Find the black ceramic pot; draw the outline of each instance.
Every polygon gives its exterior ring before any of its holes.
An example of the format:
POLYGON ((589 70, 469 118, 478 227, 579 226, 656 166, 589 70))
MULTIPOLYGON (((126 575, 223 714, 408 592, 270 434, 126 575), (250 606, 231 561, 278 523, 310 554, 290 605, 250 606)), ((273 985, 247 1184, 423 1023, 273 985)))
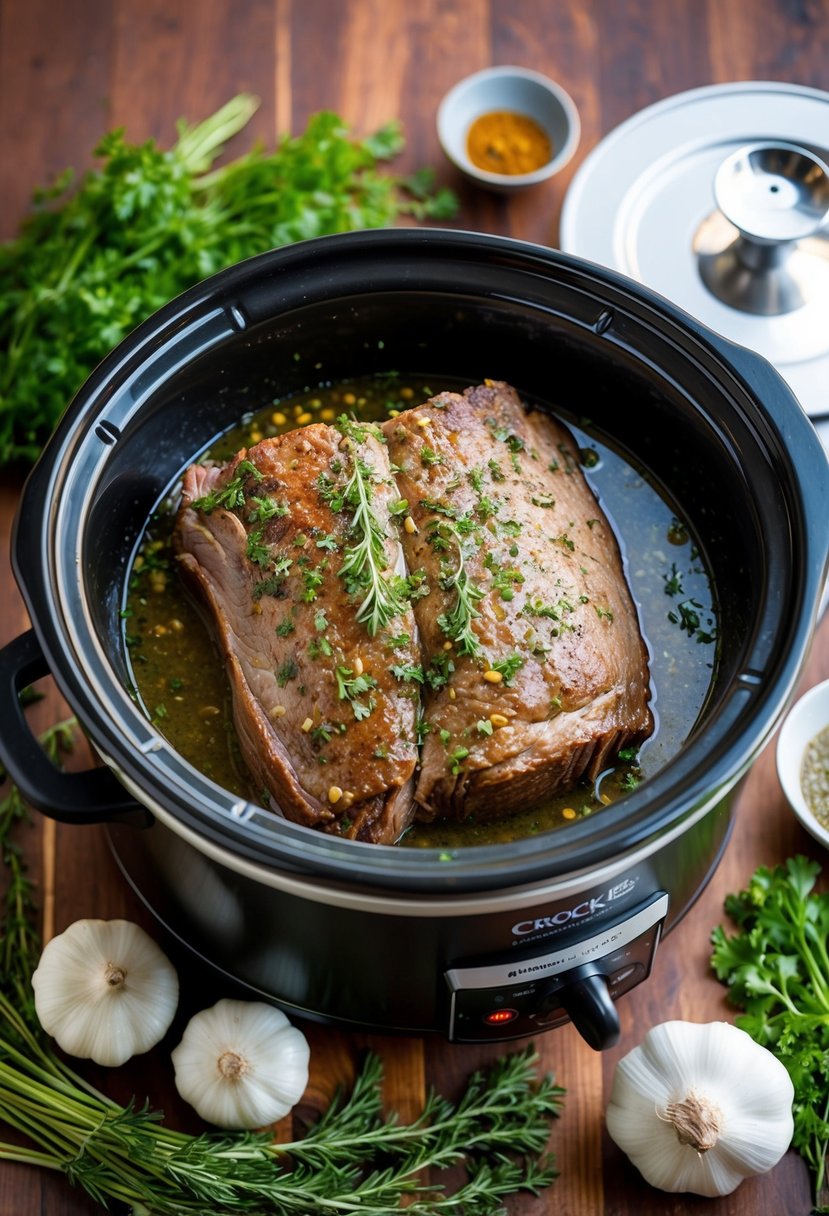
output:
POLYGON ((348 234, 304 243, 250 260, 195 287, 139 328, 100 366, 73 402, 25 487, 13 544, 14 565, 34 627, 0 653, 0 756, 33 805, 64 821, 108 820, 114 852, 128 878, 170 931, 218 969, 294 1011, 347 1024, 442 1032, 457 1040, 518 1037, 572 1017, 596 1047, 614 1039, 616 998, 648 974, 658 937, 685 911, 710 875, 728 834, 733 789, 780 719, 803 664, 825 575, 829 534, 827 461, 810 423, 778 374, 758 357, 721 339, 666 302, 615 273, 547 249, 472 233, 398 230, 348 234), (502 379, 573 418, 586 416, 666 487, 704 544, 717 591, 720 641, 716 675, 700 720, 677 756, 638 790, 593 818, 514 844, 462 849, 447 863, 432 849, 405 850, 336 839, 290 823, 215 786, 175 753, 130 698, 121 618, 125 578, 146 519, 192 456, 251 407, 313 384, 397 368, 430 376, 502 379), (50 671, 106 765, 69 777, 45 766, 17 705, 17 689, 50 671))

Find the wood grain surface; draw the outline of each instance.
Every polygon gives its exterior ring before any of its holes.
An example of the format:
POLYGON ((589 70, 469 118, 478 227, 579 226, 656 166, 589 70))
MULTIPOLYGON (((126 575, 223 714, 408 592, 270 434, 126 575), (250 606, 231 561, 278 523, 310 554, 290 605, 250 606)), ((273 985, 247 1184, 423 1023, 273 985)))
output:
MULTIPOLYGON (((461 212, 454 225, 555 245, 561 204, 574 171, 603 135, 642 107, 683 89, 730 80, 780 80, 829 89, 829 0, 554 0, 140 0, 0 0, 0 240, 13 236, 34 189, 71 164, 80 172, 91 164, 91 151, 104 129, 124 125, 131 140, 172 141, 176 118, 203 118, 241 89, 262 99, 244 141, 298 131, 316 110, 333 108, 361 135, 398 116, 409 138, 400 169, 434 164, 441 180, 460 189, 461 212), (440 97, 461 76, 492 63, 516 63, 547 72, 572 93, 582 117, 582 142, 575 160, 552 182, 507 201, 461 184, 440 154, 433 121, 440 97)), ((658 951, 654 975, 620 1004, 623 1033, 619 1047, 602 1055, 592 1052, 569 1025, 536 1040, 544 1063, 567 1089, 566 1108, 551 1137, 562 1177, 544 1196, 509 1201, 514 1216, 680 1216, 806 1216, 810 1208, 808 1178, 800 1160, 790 1152, 770 1175, 747 1182, 728 1198, 710 1201, 653 1192, 611 1143, 602 1125, 614 1064, 653 1024, 672 1017, 704 1021, 733 1016, 708 968, 710 930, 722 917, 723 896, 743 885, 757 863, 777 863, 798 850, 826 861, 821 848, 798 828, 781 795, 769 747, 754 765, 741 791, 734 834, 718 871, 695 905, 658 951)), ((382 1053, 388 1103, 406 1119, 417 1111, 430 1084, 454 1094, 472 1069, 504 1048, 451 1046, 440 1040, 347 1034, 310 1024, 313 1076, 298 1113, 304 1117, 324 1107, 336 1084, 351 1077, 359 1051, 369 1043, 382 1053)), ((35 816, 25 842, 31 872, 38 883, 46 938, 81 916, 129 917, 158 932, 116 871, 99 827, 64 828, 35 816)), ((62 1179, 28 1167, 0 1164, 0 1216, 88 1216, 99 1209, 62 1179)), ((144 1059, 109 1075, 97 1068, 84 1071, 117 1099, 148 1097, 176 1126, 193 1127, 193 1119, 173 1090, 166 1042, 144 1059)), ((22 480, 4 471, 0 479, 0 646, 23 631, 28 621, 9 567, 9 533, 22 480)), ((190 964, 184 964, 184 1006, 191 1010, 222 995, 190 964)), ((822 621, 803 684, 829 676, 829 622, 822 621)), ((41 729, 67 712, 52 687, 32 719, 41 729)))

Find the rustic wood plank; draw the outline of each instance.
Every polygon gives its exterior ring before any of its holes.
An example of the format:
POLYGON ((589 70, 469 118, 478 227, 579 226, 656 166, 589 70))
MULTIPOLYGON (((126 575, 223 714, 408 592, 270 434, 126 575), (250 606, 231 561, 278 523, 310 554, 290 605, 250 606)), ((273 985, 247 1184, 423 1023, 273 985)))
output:
POLYGON ((0 116, 3 122, 0 143, 0 241, 12 237, 22 216, 26 213, 33 189, 54 181, 69 165, 81 174, 92 164, 92 150, 107 124, 107 95, 111 54, 111 24, 109 0, 64 0, 57 23, 55 5, 48 0, 15 0, 0 7, 0 116))
POLYGON ((817 0, 801 3, 797 0, 765 0, 761 7, 720 4, 713 0, 706 3, 711 61, 711 83, 728 82, 734 80, 775 80, 826 89, 826 63, 829 56, 829 1, 817 0))
POLYGON ((251 92, 261 100, 260 110, 251 118, 242 141, 245 149, 255 140, 273 143, 275 10, 272 0, 247 0, 243 6, 228 0, 149 0, 137 6, 128 0, 117 0, 110 86, 112 123, 126 125, 128 138, 136 142, 153 137, 165 148, 175 140, 175 122, 182 117, 192 124, 207 117, 239 92, 251 92))

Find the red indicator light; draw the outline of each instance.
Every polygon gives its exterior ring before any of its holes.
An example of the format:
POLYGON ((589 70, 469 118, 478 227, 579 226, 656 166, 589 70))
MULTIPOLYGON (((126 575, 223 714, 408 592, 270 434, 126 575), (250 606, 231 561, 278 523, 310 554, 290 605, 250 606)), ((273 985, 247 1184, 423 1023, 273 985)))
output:
POLYGON ((516 1009, 502 1008, 490 1012, 485 1015, 483 1019, 486 1024, 493 1026, 499 1026, 513 1021, 518 1015, 516 1009))

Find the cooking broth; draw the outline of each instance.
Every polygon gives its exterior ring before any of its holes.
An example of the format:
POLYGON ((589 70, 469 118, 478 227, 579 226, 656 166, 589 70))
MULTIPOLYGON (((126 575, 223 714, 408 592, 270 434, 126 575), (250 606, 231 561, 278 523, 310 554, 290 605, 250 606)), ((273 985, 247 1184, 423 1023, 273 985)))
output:
MULTIPOLYGON (((714 591, 701 549, 664 490, 648 479, 623 453, 592 432, 588 423, 577 424, 566 419, 580 448, 585 473, 620 541, 627 575, 649 651, 655 731, 637 753, 629 749, 594 783, 583 782, 568 792, 520 814, 479 824, 471 820, 412 825, 401 844, 447 849, 512 840, 547 831, 600 810, 664 767, 679 751, 696 723, 712 682, 717 651, 714 591)), ((232 720, 230 690, 224 668, 201 613, 184 592, 177 575, 170 542, 179 499, 172 492, 147 526, 131 568, 124 607, 125 637, 138 701, 159 730, 187 760, 221 786, 244 798, 261 801, 241 760, 232 720)), ((215 441, 202 456, 225 461, 242 447, 311 422, 332 422, 344 411, 366 420, 381 421, 446 389, 463 390, 467 382, 392 375, 316 388, 286 400, 274 400, 215 441)))

